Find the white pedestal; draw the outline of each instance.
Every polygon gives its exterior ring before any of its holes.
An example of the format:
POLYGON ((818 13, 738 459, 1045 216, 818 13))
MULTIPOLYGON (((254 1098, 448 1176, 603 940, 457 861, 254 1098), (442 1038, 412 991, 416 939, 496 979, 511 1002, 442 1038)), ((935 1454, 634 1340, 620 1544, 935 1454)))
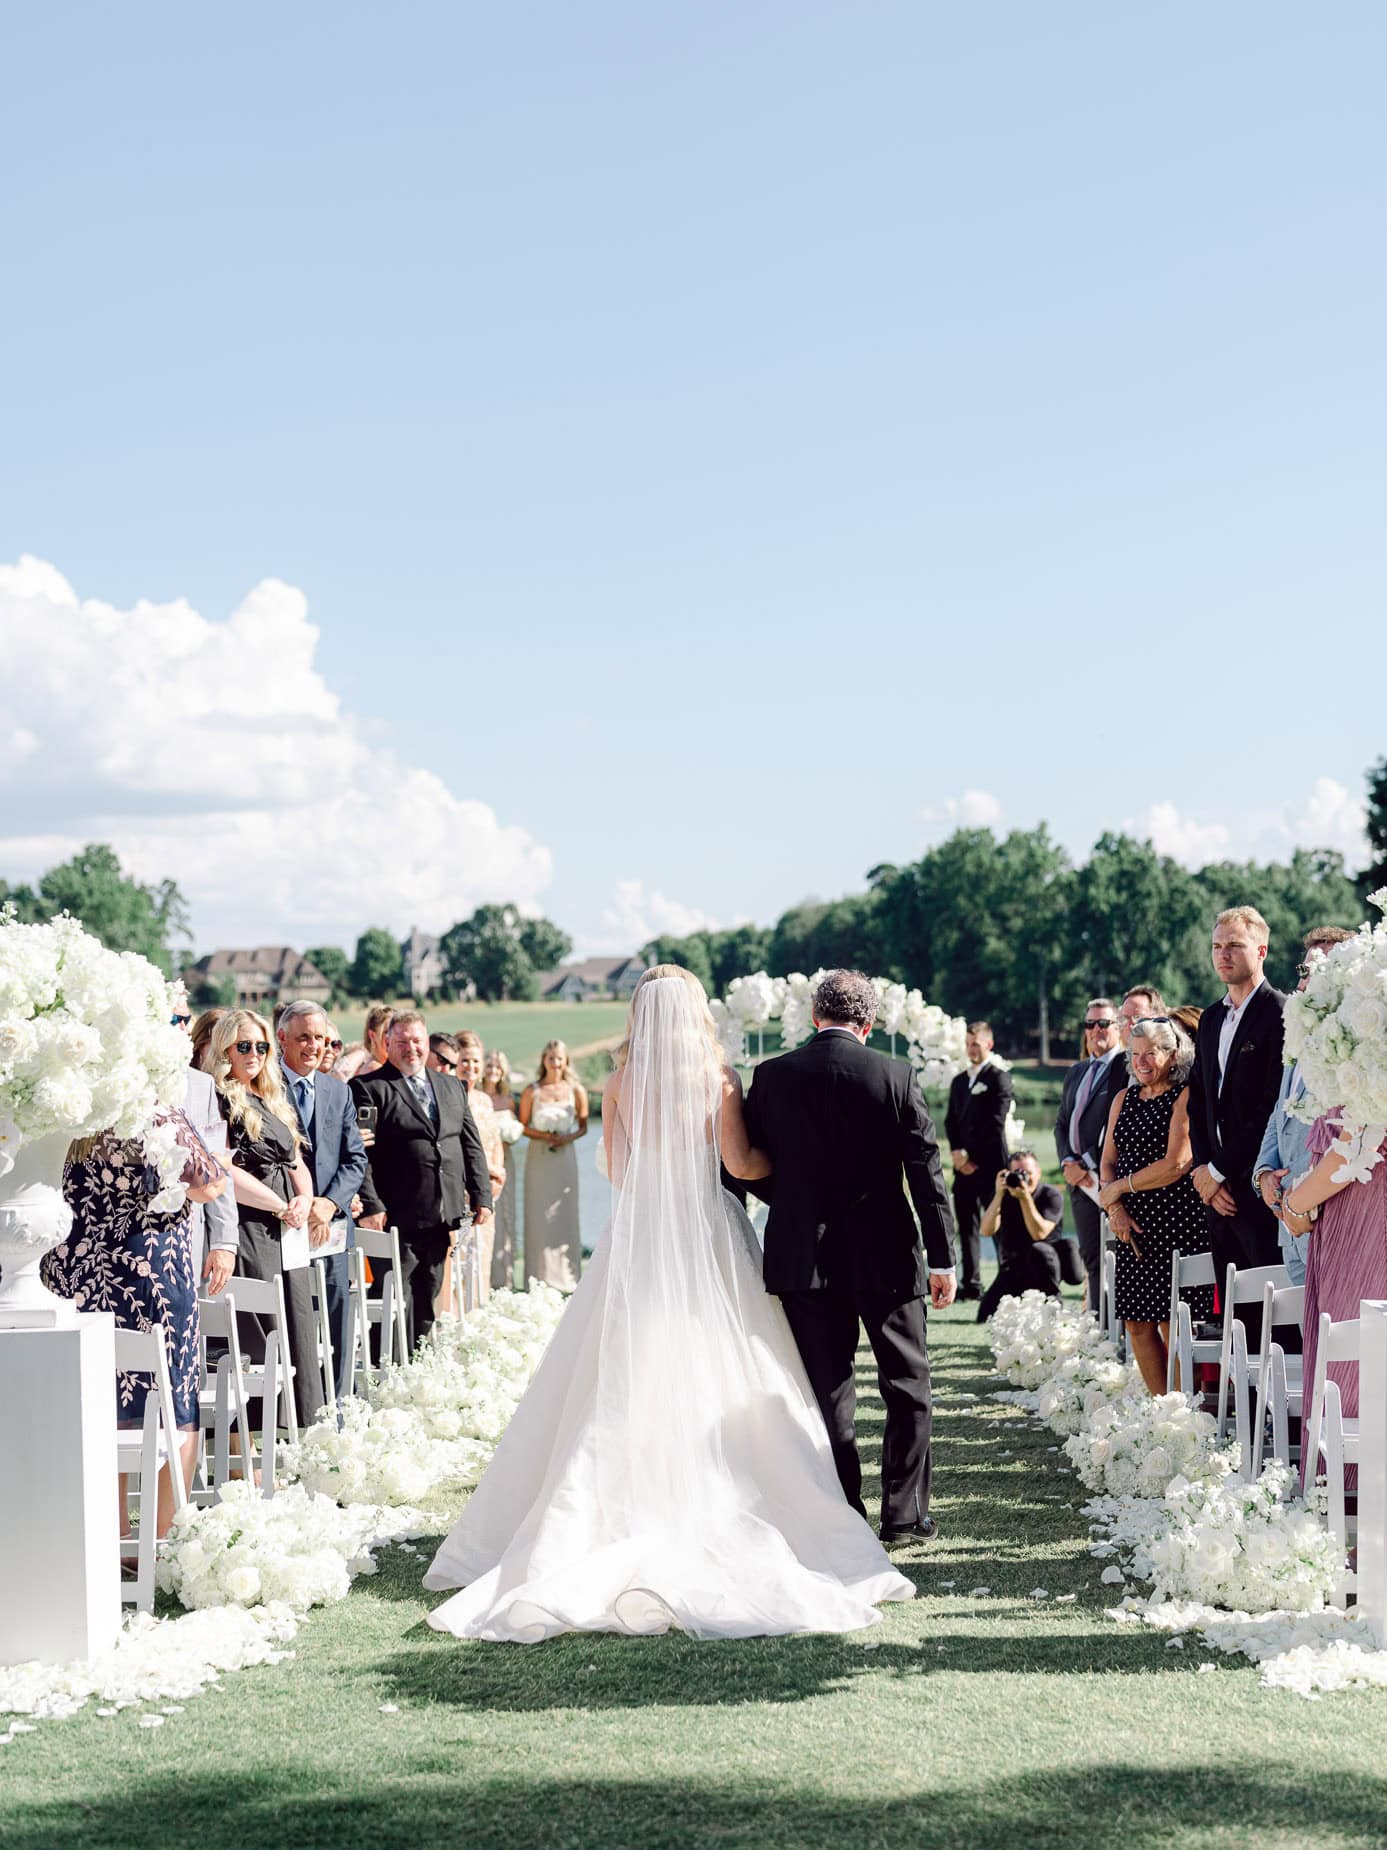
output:
POLYGON ((1387 1301, 1363 1299, 1360 1303, 1361 1333, 1359 1394, 1360 1446, 1357 1541, 1357 1607, 1375 1628, 1379 1645, 1387 1647, 1387 1301))
POLYGON ((35 1661, 54 1664, 86 1659, 112 1646, 121 1619, 115 1432, 114 1319, 110 1313, 81 1314, 72 1328, 0 1330, 0 1665, 35 1661))

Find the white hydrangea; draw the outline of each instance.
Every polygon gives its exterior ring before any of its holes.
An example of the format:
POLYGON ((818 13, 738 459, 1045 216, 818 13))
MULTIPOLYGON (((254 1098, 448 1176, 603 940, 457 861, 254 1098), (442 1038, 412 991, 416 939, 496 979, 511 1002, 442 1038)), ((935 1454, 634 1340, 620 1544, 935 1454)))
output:
MULTIPOLYGON (((1387 1131, 1387 921, 1363 925, 1355 936, 1314 957, 1305 990, 1288 997, 1285 1013, 1285 1059, 1298 1062, 1306 1090, 1295 1114, 1309 1120, 1340 1107, 1343 1133, 1335 1148, 1349 1161, 1349 1179, 1366 1180, 1378 1160, 1387 1131)), ((1387 909, 1387 887, 1371 895, 1371 904, 1387 909)))

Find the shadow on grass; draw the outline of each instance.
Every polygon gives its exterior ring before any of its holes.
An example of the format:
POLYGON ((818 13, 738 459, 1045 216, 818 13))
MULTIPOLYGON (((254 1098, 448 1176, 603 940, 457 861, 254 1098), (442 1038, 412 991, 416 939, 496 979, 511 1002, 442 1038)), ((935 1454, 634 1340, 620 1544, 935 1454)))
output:
POLYGON ((1015 1850, 1035 1844, 1069 1850, 1128 1850, 1132 1843, 1331 1846, 1382 1844, 1383 1787, 1377 1778, 1342 1772, 1320 1774, 1267 1761, 1171 1768, 1119 1763, 989 1780, 976 1787, 931 1787, 887 1800, 816 1793, 764 1774, 741 1785, 617 1774, 545 1779, 471 1763, 452 1766, 433 1751, 412 1761, 383 1760, 329 1793, 310 1787, 281 1766, 249 1766, 237 1780, 199 1775, 138 1779, 94 1804, 66 1797, 10 1816, 5 1831, 6 1850, 139 1850, 189 1845, 205 1850, 292 1845, 301 1850, 431 1850, 454 1845, 474 1849, 683 1850, 704 1844, 756 1850, 837 1850, 853 1844, 893 1850, 1015 1850))
POLYGON ((1018 1636, 1012 1621, 1030 1621, 1035 1611, 1023 1597, 989 1605, 987 1619, 1008 1621, 1004 1630, 959 1631, 970 1610, 947 1614, 950 1626, 914 1645, 881 1641, 872 1633, 698 1642, 676 1632, 653 1638, 620 1638, 609 1635, 562 1636, 538 1646, 507 1646, 454 1640, 421 1627, 411 1633, 411 1649, 383 1659, 377 1667, 394 1700, 418 1706, 445 1705, 474 1713, 501 1712, 640 1710, 656 1707, 705 1708, 802 1701, 849 1688, 861 1677, 927 1678, 939 1674, 1093 1674, 1116 1675, 1189 1674, 1190 1667, 1165 1648, 1165 1638, 1133 1628, 1028 1630, 1018 1636))

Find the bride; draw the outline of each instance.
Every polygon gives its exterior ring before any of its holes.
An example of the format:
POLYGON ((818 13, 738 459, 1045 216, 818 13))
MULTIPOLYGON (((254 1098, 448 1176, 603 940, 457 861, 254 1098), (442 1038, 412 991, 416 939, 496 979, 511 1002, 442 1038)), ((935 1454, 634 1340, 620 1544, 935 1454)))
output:
POLYGON ((853 1630, 878 1622, 875 1603, 914 1596, 864 1520, 843 1498, 823 1424, 779 1300, 765 1293, 756 1238, 743 1210, 719 1185, 720 1151, 745 1175, 769 1172, 747 1145, 738 1078, 724 1066, 705 995, 696 977, 675 965, 648 969, 633 994, 628 1033, 603 1096, 602 1122, 615 1198, 611 1222, 487 1471, 424 1578, 427 1589, 463 1588, 429 1615, 429 1624, 460 1636, 531 1644, 565 1631, 663 1632, 674 1625, 699 1638, 853 1630))

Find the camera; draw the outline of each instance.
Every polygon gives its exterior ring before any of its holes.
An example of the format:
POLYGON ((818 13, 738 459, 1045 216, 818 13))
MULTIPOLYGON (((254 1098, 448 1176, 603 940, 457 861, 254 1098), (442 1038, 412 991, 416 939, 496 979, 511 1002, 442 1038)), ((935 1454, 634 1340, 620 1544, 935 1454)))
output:
POLYGON ((1025 1172, 1020 1169, 1008 1170, 1005 1180, 1005 1186, 1013 1190, 1021 1190, 1025 1188, 1026 1182, 1025 1172))

